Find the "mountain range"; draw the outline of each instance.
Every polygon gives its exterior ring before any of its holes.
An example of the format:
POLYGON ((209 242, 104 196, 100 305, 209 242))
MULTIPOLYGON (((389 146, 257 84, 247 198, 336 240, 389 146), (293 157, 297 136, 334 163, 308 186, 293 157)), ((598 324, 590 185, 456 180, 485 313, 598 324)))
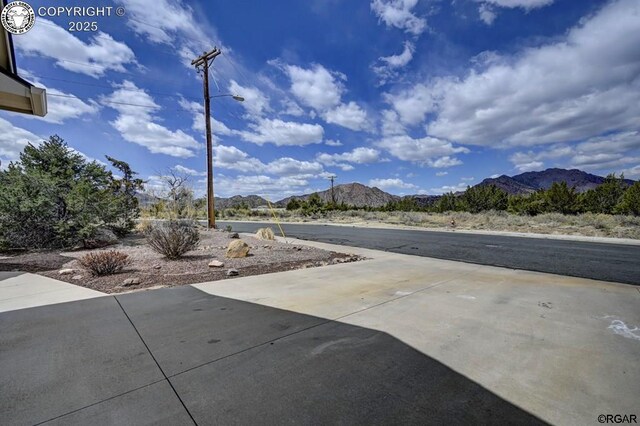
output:
MULTIPOLYGON (((543 171, 527 172, 513 176, 502 175, 498 177, 485 179, 475 186, 494 185, 512 195, 522 195, 532 193, 541 189, 547 189, 555 182, 566 182, 568 186, 576 188, 577 192, 581 193, 599 186, 606 178, 575 169, 551 168, 543 171)), ((398 201, 404 198, 412 198, 419 206, 427 206, 436 202, 441 197, 437 195, 408 195, 403 197, 387 193, 376 187, 369 187, 359 183, 355 182, 346 184, 336 185, 333 192, 336 202, 361 207, 381 207, 392 201, 398 201)), ((245 205, 251 209, 268 205, 267 199, 257 195, 241 196, 237 195, 229 198, 215 197, 215 209, 224 209, 245 205)), ((306 200, 313 194, 305 194, 285 198, 276 202, 272 203, 275 207, 284 208, 291 199, 306 200)), ((331 190, 327 189, 316 193, 325 202, 331 202, 332 198, 331 190)), ((141 205, 147 205, 151 200, 144 198, 146 194, 140 194, 141 205)), ((625 179, 625 183, 629 185, 634 184, 633 180, 625 179)))
MULTIPOLYGON (((556 168, 551 168, 543 171, 539 171, 527 172, 517 175, 511 177, 504 175, 494 178, 488 178, 483 180, 479 185, 483 186, 490 185, 494 185, 508 193, 514 195, 519 195, 531 193, 541 189, 545 190, 551 187, 554 182, 566 182, 569 187, 574 187, 578 193, 585 192, 598 186, 604 182, 605 178, 601 176, 591 174, 580 170, 574 169, 569 170, 556 168)), ((635 182, 627 179, 625 181, 629 186, 635 182)))

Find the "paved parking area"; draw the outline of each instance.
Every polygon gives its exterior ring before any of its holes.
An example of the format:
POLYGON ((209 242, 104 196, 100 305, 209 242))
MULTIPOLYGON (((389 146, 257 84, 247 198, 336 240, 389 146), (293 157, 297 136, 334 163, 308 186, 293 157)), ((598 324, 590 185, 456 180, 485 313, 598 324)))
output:
POLYGON ((640 393, 640 291, 633 286, 359 249, 352 249, 371 260, 196 285, 80 300, 0 313, 0 416, 3 424, 200 424, 527 424, 596 425, 598 414, 638 414, 637 397, 640 393))
POLYGON ((539 424, 539 420, 449 368, 383 332, 265 306, 210 295, 188 286, 80 301, 9 312, 0 315, 1 352, 0 407, 4 424, 211 424, 288 424, 313 423, 374 424, 392 423, 437 424, 502 423, 539 424))

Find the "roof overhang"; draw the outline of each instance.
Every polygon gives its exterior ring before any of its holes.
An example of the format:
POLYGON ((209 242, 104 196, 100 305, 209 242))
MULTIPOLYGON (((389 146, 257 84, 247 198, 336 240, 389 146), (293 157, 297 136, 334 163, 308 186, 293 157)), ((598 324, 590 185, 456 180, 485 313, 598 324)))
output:
MULTIPOLYGON (((15 54, 11 35, 0 25, 0 110, 5 110, 44 117, 47 112, 46 89, 36 87, 32 84, 18 76, 15 60, 15 54)), ((5 0, 0 5, 6 4, 5 0)))

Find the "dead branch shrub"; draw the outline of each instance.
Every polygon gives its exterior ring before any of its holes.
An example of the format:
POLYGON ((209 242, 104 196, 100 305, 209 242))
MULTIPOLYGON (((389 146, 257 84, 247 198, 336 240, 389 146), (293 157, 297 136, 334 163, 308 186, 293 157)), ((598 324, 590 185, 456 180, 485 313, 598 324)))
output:
POLYGON ((114 274, 122 270, 126 266, 130 264, 131 260, 127 254, 114 250, 110 250, 86 254, 79 259, 80 264, 85 268, 89 270, 92 275, 97 276, 101 276, 114 274))
POLYGON ((147 242, 153 250, 169 259, 177 259, 181 257, 189 251, 194 250, 198 247, 200 240, 200 236, 197 227, 192 223, 186 222, 170 221, 172 222, 155 225, 146 233, 147 242))

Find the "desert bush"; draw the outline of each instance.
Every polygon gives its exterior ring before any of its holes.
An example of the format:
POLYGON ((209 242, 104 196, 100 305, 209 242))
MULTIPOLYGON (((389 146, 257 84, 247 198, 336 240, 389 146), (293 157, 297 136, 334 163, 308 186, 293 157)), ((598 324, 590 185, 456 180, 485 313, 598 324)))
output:
POLYGON ((28 144, 20 155, 19 161, 11 162, 6 170, 0 171, 0 241, 10 248, 56 248, 73 246, 87 239, 91 239, 99 228, 108 228, 122 235, 132 228, 134 218, 139 214, 134 192, 141 187, 142 181, 133 178, 134 173, 126 163, 110 158, 113 165, 125 175, 119 180, 102 165, 94 161, 90 162, 73 150, 58 136, 53 136, 39 145, 28 144))
POLYGON ((79 259, 80 264, 85 268, 89 270, 92 275, 97 276, 101 276, 114 274, 122 270, 126 266, 132 262, 127 254, 114 250, 105 251, 90 253, 83 256, 79 259))
POLYGON ((181 257, 186 253, 197 248, 200 241, 199 231, 193 222, 177 221, 169 221, 171 222, 154 225, 146 234, 148 243, 153 250, 163 255, 169 259, 177 259, 181 257))

